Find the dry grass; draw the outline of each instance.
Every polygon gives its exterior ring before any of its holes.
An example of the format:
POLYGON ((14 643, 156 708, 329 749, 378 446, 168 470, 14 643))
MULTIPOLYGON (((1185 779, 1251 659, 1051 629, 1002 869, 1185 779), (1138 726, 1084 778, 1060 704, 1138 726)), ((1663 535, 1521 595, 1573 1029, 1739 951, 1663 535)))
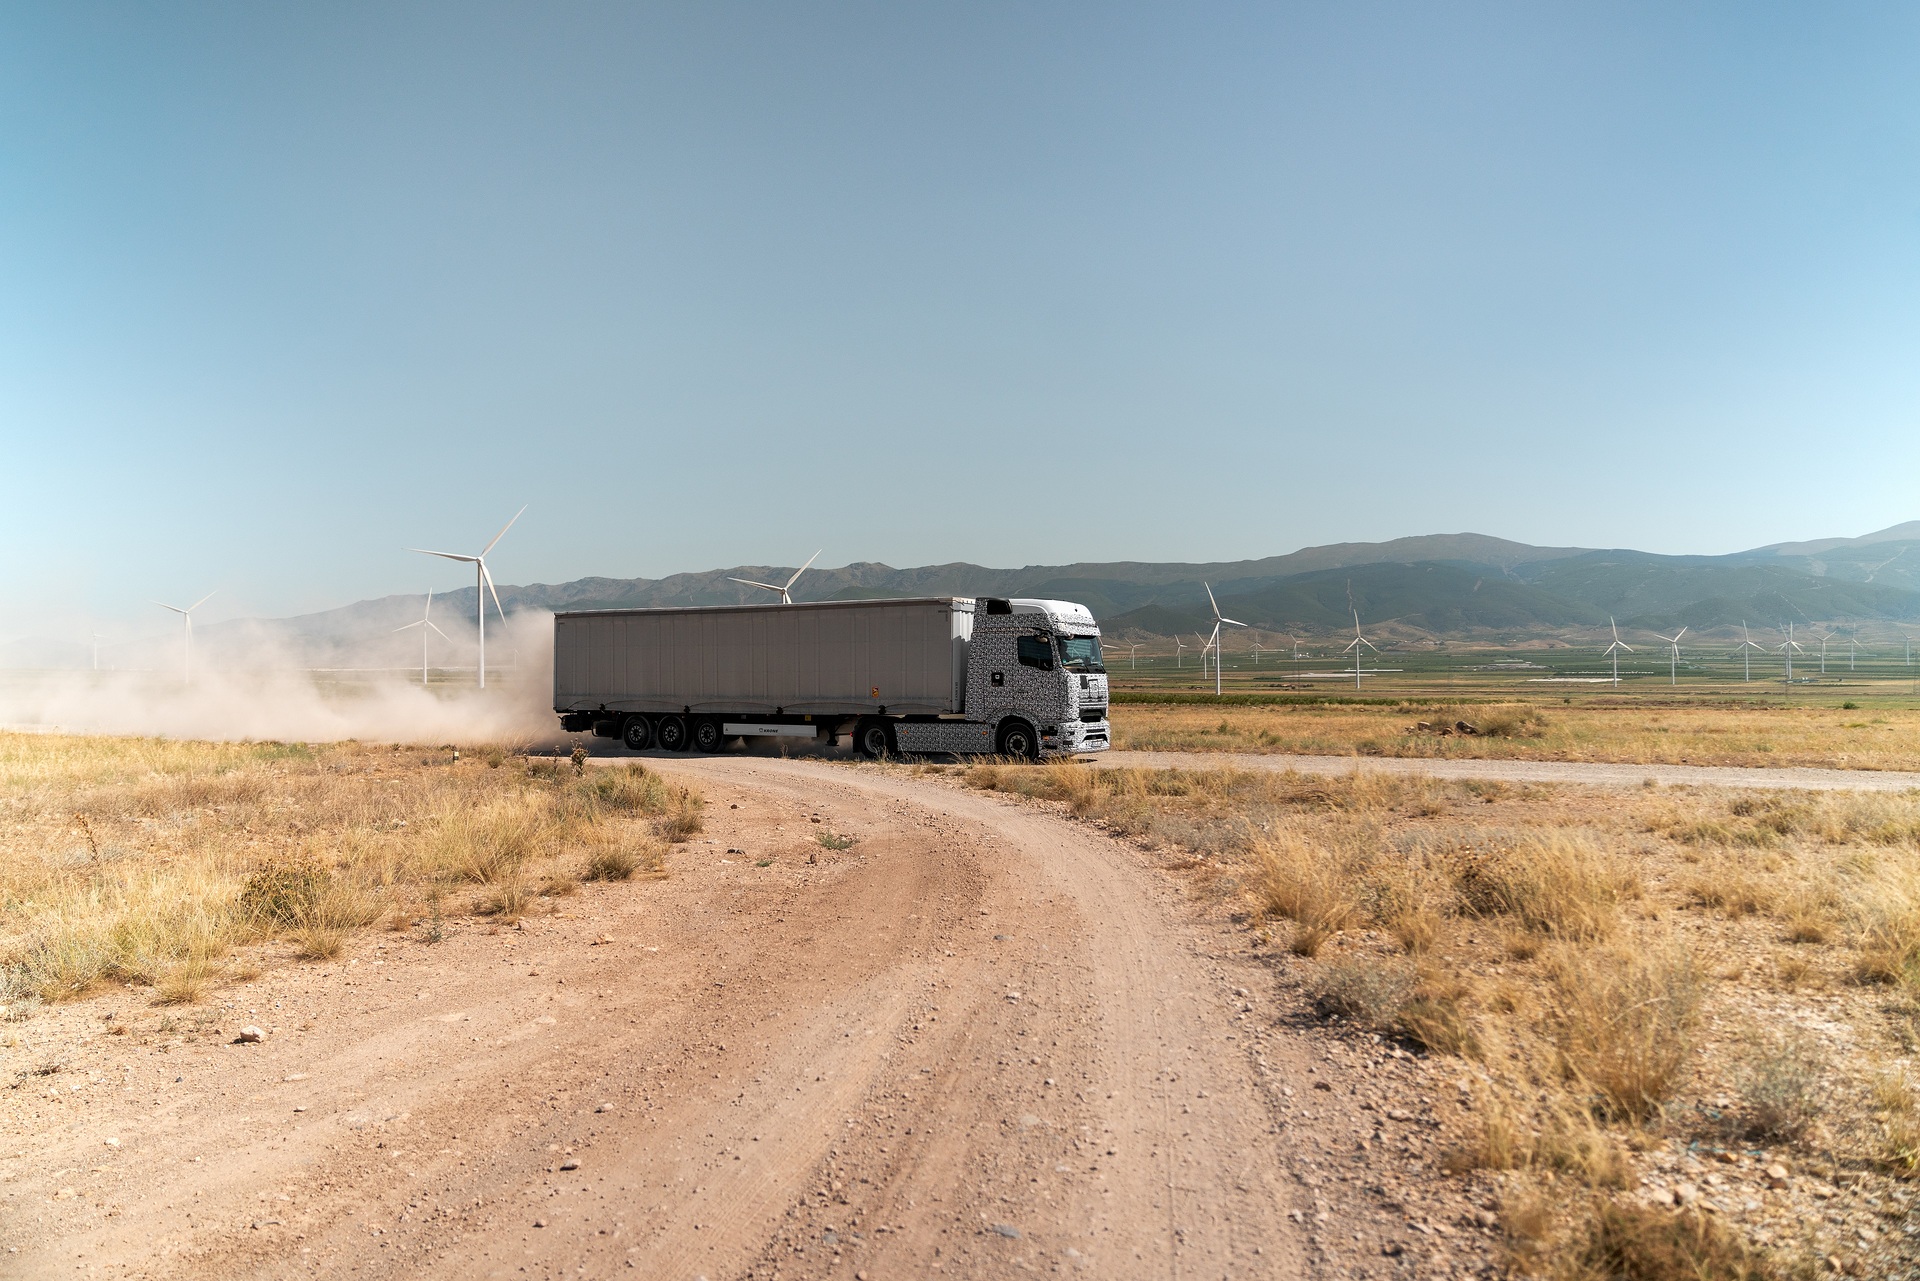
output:
POLYGON ((432 929, 440 932, 445 910, 525 910, 515 895, 565 893, 575 850, 630 849, 633 869, 659 869, 662 850, 649 828, 656 820, 681 833, 698 829, 701 799, 636 766, 588 773, 513 764, 507 756, 358 745, 221 744, 0 734, 0 995, 16 1010, 23 999, 72 1000, 114 984, 149 987, 166 1003, 196 1002, 259 962, 234 960, 234 952, 281 939, 296 958, 325 959, 339 955, 355 933, 389 917, 408 927, 421 900, 433 903, 432 929))
MULTIPOLYGON (((1274 943, 1271 965, 1333 1036, 1364 1051, 1374 1036, 1457 1060, 1472 1103, 1439 1164, 1465 1179, 1496 1179, 1515 1267, 1542 1276, 1761 1276, 1774 1266, 1732 1226, 1718 1234, 1668 1210, 1642 1213, 1640 1183, 1671 1186, 1676 1174, 1647 1164, 1650 1152, 1764 1149, 1797 1168, 1879 1170, 1920 1178, 1920 1094, 1898 1070, 1874 1086, 1879 1061, 1911 1056, 1920 1040, 1920 796, 1494 786, 1363 774, 1334 778, 1224 770, 1161 771, 991 764, 966 770, 967 783, 1048 801, 1154 850, 1248 928, 1253 946, 1274 943)), ((1848 1256, 1858 1242, 1830 1239, 1820 1252, 1848 1256)))
POLYGON ((1551 1036, 1558 1049, 1563 1070, 1576 1089, 1589 1094, 1608 1115, 1643 1121, 1657 1114, 1673 1094, 1687 1065, 1703 989, 1693 957, 1673 942, 1642 939, 1618 948, 1559 948, 1549 962, 1551 1036))
POLYGON ((1524 759, 1920 770, 1920 712, 1892 709, 1863 712, 1827 707, 1762 708, 1665 706, 1644 709, 1517 702, 1461 705, 1412 700, 1391 706, 1320 704, 1272 706, 1123 703, 1114 708, 1112 724, 1115 748, 1200 752, 1221 751, 1442 758, 1524 759), (1480 734, 1442 736, 1414 729, 1418 722, 1451 726, 1460 719, 1475 725, 1480 734))

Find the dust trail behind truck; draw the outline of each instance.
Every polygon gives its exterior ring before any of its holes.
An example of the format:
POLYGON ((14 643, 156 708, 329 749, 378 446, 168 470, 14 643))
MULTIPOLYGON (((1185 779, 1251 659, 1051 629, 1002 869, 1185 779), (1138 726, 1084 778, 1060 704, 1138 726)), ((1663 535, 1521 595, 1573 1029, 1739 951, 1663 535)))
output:
POLYGON ((1031 758, 1106 750, 1108 689, 1097 624, 1085 606, 1056 600, 940 597, 918 599, 562 612, 555 616, 554 705, 565 730, 621 739, 631 749, 719 751, 735 738, 778 737, 832 740, 845 733, 867 757, 901 753, 985 753, 1031 758))

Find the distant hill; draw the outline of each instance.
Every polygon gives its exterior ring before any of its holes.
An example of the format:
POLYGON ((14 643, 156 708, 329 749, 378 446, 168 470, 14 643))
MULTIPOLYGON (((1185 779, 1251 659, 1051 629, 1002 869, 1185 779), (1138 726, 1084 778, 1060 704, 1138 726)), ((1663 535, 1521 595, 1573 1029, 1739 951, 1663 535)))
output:
MULTIPOLYGON (((794 589, 799 600, 941 595, 1058 597, 1084 602, 1112 635, 1143 639, 1204 630, 1212 625, 1203 584, 1211 584, 1226 614, 1269 632, 1324 636, 1351 630, 1348 592, 1363 624, 1384 638, 1452 637, 1509 640, 1566 633, 1584 637, 1615 617, 1623 629, 1774 627, 1786 623, 1920 622, 1920 520, 1862 536, 1777 544, 1722 556, 1665 556, 1631 550, 1534 546, 1471 532, 1315 547, 1253 560, 1199 563, 1093 562, 1008 569, 957 563, 899 569, 870 561, 808 570, 794 589)), ((423 596, 382 597, 300 617, 206 625, 197 632, 209 658, 330 665, 396 665, 419 662, 419 632, 394 630, 421 617, 423 596)), ((757 603, 770 594, 729 581, 732 576, 784 582, 792 566, 751 565, 676 574, 661 579, 593 577, 562 583, 501 586, 507 611, 757 603)), ((452 640, 431 642, 436 662, 471 663, 474 588, 434 596, 434 617, 452 640)), ((27 638, 0 651, 0 665, 82 664, 79 646, 27 638)))

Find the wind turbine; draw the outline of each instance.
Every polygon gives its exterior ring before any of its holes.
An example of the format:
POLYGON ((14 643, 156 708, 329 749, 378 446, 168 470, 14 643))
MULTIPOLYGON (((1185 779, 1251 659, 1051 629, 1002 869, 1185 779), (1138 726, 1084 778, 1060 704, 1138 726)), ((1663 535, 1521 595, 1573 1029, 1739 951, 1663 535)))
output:
POLYGON ((1176 650, 1176 669, 1181 668, 1183 664, 1182 654, 1185 647, 1183 641, 1177 632, 1175 636, 1176 650))
POLYGON ((1632 647, 1625 645, 1618 637, 1617 624, 1610 615, 1610 623, 1613 639, 1609 647, 1603 652, 1603 656, 1610 656, 1612 661, 1612 684, 1617 687, 1619 683, 1618 668, 1618 654, 1623 651, 1629 653, 1633 652, 1632 647))
POLYGON ((1354 654, 1356 691, 1361 688, 1362 669, 1361 665, 1362 655, 1362 646, 1372 649, 1378 654, 1378 647, 1364 638, 1361 632, 1356 608, 1353 612, 1355 631, 1355 639, 1345 647, 1342 652, 1350 651, 1354 654))
POLYGON ((181 615, 183 619, 184 629, 183 674, 184 680, 191 682, 191 657, 193 634, 191 619, 191 612, 216 593, 210 592, 192 605, 183 608, 156 601, 152 603, 181 615))
POLYGON ((491 593, 504 626, 505 618, 486 563, 485 558, 526 509, 524 504, 477 556, 412 548, 407 550, 476 565, 477 623, 479 645, 478 686, 485 689, 485 621, 484 605, 487 594, 491 593))
POLYGON ((780 596, 780 604, 792 604, 790 589, 797 580, 821 553, 825 549, 820 549, 787 580, 784 585, 777 585, 739 578, 729 577, 729 580, 775 592, 780 596))
POLYGON ((1670 686, 1677 685, 1677 661, 1679 653, 1679 640, 1689 628, 1684 626, 1672 638, 1658 637, 1670 646, 1670 686))
POLYGON ((425 608, 422 619, 394 629, 396 633, 418 627, 422 628, 422 641, 423 645, 422 664, 423 688, 428 684, 428 639, 427 634, 429 630, 440 635, 445 639, 451 639, 430 620, 432 593, 431 588, 427 594, 425 608))
POLYGON ((1251 648, 1253 655, 1255 668, 1259 667, 1259 659, 1263 648, 1257 641, 1252 643, 1251 648))
POLYGON ((1805 650, 1793 638, 1793 625, 1790 619, 1784 629, 1785 640, 1778 648, 1784 657, 1785 670, 1784 684, 1789 690, 1792 680, 1792 653, 1797 650, 1805 650))
POLYGON ((1216 683, 1216 696, 1221 695, 1221 629, 1223 625, 1246 627, 1248 625, 1221 615, 1209 585, 1204 583, 1215 618, 1212 638, 1209 643, 1213 646, 1216 683))
POLYGON ((1196 632, 1196 640, 1199 644, 1201 673, 1204 681, 1205 668, 1207 664, 1207 654, 1214 649, 1214 642, 1196 632))
POLYGON ((92 633, 92 666, 95 671, 99 670, 99 653, 102 634, 95 629, 92 633))
POLYGON ((1831 629, 1820 637, 1820 672, 1823 677, 1826 673, 1826 645, 1828 640, 1832 635, 1831 629))
POLYGON ((1130 670, 1137 670, 1137 651, 1141 646, 1136 643, 1129 643, 1130 657, 1130 670))
POLYGON ((1764 651, 1764 647, 1752 641, 1744 620, 1742 621, 1743 639, 1737 649, 1743 658, 1745 682, 1751 683, 1751 671, 1750 667, 1751 653, 1754 649, 1764 651))
POLYGON ((1850 673, 1856 670, 1855 665, 1857 646, 1857 629, 1856 632, 1849 637, 1849 669, 1850 673))

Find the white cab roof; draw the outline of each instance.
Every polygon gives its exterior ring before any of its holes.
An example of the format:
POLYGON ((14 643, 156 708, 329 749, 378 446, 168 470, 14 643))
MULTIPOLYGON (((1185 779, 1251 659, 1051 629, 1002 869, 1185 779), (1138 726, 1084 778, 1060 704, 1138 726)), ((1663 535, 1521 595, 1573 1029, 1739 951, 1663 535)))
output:
POLYGON ((1017 598, 1009 602, 1012 613, 1039 613, 1047 615, 1051 621, 1063 626, 1097 630, 1097 624, 1091 612, 1084 606, 1074 602, 1047 599, 1017 598))

